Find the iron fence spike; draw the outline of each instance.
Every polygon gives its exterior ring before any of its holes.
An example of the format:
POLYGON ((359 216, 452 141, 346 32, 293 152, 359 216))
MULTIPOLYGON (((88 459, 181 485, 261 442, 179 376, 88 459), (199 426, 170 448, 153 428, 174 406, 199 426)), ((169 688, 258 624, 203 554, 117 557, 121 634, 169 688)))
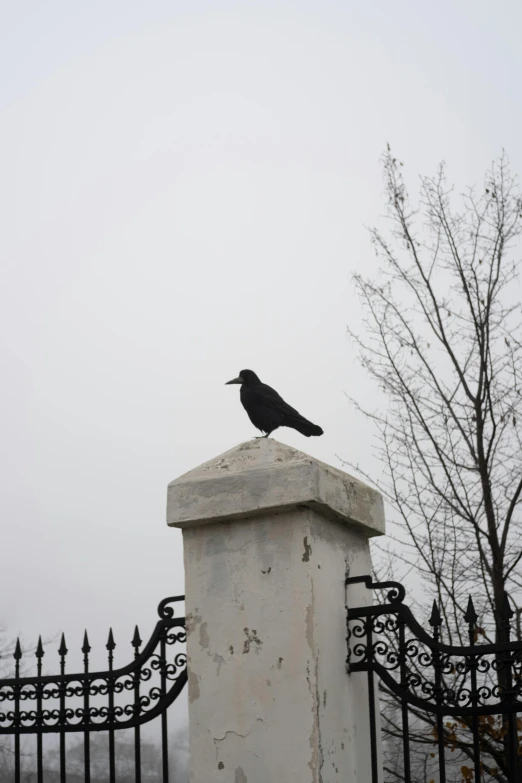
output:
POLYGON ((35 652, 35 656, 39 659, 43 657, 45 653, 44 653, 41 635, 39 635, 39 637, 36 650, 35 652))
POLYGON ((113 635, 112 626, 109 631, 108 640, 106 644, 106 649, 110 652, 114 650, 116 645, 113 635))
POLYGON ((136 625, 133 637, 131 644, 136 648, 137 648, 141 645, 142 641, 140 637, 139 632, 138 625, 136 625))
POLYGON ((84 635, 83 644, 81 650, 84 654, 85 655, 86 655, 90 652, 91 648, 89 644, 88 636, 87 634, 87 630, 85 630, 84 635))
POLYGON ((442 623, 442 619, 436 600, 433 601, 432 611, 429 620, 429 624, 433 627, 439 627, 442 623))
POLYGON ((17 639, 15 649, 13 654, 14 660, 19 661, 22 657, 23 653, 21 648, 19 636, 17 639))
POLYGON ((59 655, 63 657, 68 654, 68 650, 66 646, 65 637, 63 632, 62 632, 60 645, 58 651, 59 655))
POLYGON ((478 616, 475 611, 473 601, 471 596, 469 596, 467 607, 466 611, 464 615, 464 620, 469 624, 474 626, 477 622, 478 616))

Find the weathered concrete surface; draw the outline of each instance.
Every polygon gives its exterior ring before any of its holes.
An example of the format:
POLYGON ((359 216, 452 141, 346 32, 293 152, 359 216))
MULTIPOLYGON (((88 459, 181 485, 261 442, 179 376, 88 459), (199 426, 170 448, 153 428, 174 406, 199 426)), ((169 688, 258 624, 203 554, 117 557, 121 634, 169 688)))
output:
MULTIPOLYGON (((371 783, 366 676, 346 674, 346 604, 344 581, 347 568, 352 576, 371 573, 368 539, 383 522, 376 512, 380 505, 372 495, 358 506, 357 493, 363 494, 364 485, 275 441, 265 440, 243 445, 172 484, 169 493, 168 523, 183 526, 186 588, 191 783, 371 783), (237 510, 229 521, 216 523, 207 489, 214 481, 221 516, 226 503, 219 481, 219 470, 226 471, 237 504, 247 511, 244 519, 237 510), (202 503, 210 517, 206 521, 196 499, 189 500, 187 485, 196 495, 203 489, 202 503), (340 484, 353 487, 346 501, 339 498, 340 484), (316 469, 316 494, 311 500, 309 479, 316 469), (364 518, 364 509, 373 511, 370 521, 364 518), (325 499, 330 497, 335 508, 329 508, 325 499), (333 488, 326 486, 331 471, 333 488), (287 468, 288 485, 281 476, 287 468), (269 475, 258 479, 260 469, 269 475), (181 508, 172 505, 182 498, 181 508)), ((358 604, 368 600, 368 590, 351 587, 350 600, 358 604)))
POLYGON ((168 506, 167 523, 172 526, 183 527, 255 516, 269 511, 273 513, 304 505, 326 515, 362 528, 367 536, 384 534, 384 509, 381 495, 365 484, 343 472, 273 439, 255 439, 241 444, 170 483, 168 489, 168 506))

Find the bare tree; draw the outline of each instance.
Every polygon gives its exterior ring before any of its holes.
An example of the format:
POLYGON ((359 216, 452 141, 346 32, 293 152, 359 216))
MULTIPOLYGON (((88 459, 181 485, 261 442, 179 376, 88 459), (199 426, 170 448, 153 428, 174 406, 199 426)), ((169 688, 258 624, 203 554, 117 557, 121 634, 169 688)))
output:
MULTIPOLYGON (((467 644, 466 627, 461 620, 472 592, 478 616, 478 633, 488 641, 506 641, 506 597, 517 619, 516 630, 520 639, 522 580, 522 328, 516 252, 522 227, 522 198, 505 156, 494 163, 481 190, 471 189, 458 199, 447 183, 443 165, 434 178, 421 177, 419 207, 413 208, 402 175, 402 165, 388 149, 383 158, 390 231, 372 230, 372 242, 384 264, 377 281, 356 274, 355 285, 364 307, 365 327, 363 335, 350 332, 358 347, 362 363, 384 394, 385 410, 371 411, 353 401, 377 426, 377 454, 384 467, 382 480, 374 482, 388 501, 390 533, 387 568, 422 577, 425 596, 438 601, 449 643, 467 644)), ((483 747, 492 763, 484 762, 484 780, 506 780, 499 749, 504 733, 501 726, 482 730, 483 747)), ((428 716, 417 716, 418 748, 425 742, 425 758, 433 748, 426 741, 434 732, 428 716)), ((464 724, 451 730, 454 749, 469 753, 469 735, 464 724)), ((394 732, 394 717, 391 709, 387 728, 391 737, 394 732)))

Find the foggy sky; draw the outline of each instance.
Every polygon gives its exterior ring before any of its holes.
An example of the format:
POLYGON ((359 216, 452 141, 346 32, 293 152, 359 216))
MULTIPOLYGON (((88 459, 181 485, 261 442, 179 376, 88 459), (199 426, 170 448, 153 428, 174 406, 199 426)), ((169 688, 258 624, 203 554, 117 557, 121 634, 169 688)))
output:
MULTIPOLYGON (((378 222, 385 206, 379 157, 388 141, 405 163, 407 180, 415 190, 418 174, 432 174, 442 158, 458 190, 481 180, 485 170, 505 146, 515 171, 522 172, 520 83, 522 8, 518 2, 299 2, 161 1, 51 2, 0 3, 0 143, 2 419, 1 510, 3 537, 0 623, 27 641, 65 631, 69 648, 80 647, 83 628, 88 627, 94 660, 101 666, 108 627, 114 627, 117 664, 129 661, 133 626, 138 621, 144 640, 152 630, 157 603, 166 595, 183 592, 181 533, 165 525, 166 486, 170 480, 256 434, 239 403, 237 387, 223 386, 243 368, 252 368, 305 415, 323 427, 326 435, 315 440, 282 429, 275 437, 337 466, 336 455, 371 463, 371 431, 347 402, 344 391, 371 401, 373 393, 344 331, 361 317, 350 279, 354 271, 377 269, 366 227, 378 222)), ((43 663, 50 671, 58 661, 53 645, 43 663)))

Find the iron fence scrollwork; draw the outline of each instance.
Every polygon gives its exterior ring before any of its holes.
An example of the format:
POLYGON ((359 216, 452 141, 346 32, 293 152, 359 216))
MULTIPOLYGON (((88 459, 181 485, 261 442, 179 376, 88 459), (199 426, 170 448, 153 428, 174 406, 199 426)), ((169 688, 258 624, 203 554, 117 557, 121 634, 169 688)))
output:
POLYGON ((448 770, 455 768, 455 749, 459 750, 463 760, 456 779, 481 783, 495 780, 522 783, 522 749, 518 733, 522 721, 516 715, 522 712, 522 642, 510 639, 512 611, 506 596, 503 609, 503 623, 505 642, 478 644, 477 616, 471 596, 462 619, 467 627, 468 645, 445 644, 442 640, 443 621, 436 601, 428 621, 433 633, 428 633, 416 620, 408 606, 404 604, 405 588, 397 582, 373 582, 370 576, 346 578, 346 587, 362 582, 368 590, 385 591, 385 603, 347 608, 347 668, 350 675, 365 671, 368 678, 369 708, 373 783, 381 780, 377 748, 379 728, 376 719, 375 676, 379 681, 380 693, 395 705, 400 715, 400 727, 397 733, 402 743, 402 763, 393 780, 403 780, 407 783, 418 783, 419 777, 412 769, 412 724, 432 725, 431 736, 424 735, 424 742, 433 746, 429 755, 431 771, 427 779, 434 779, 437 772, 440 783, 446 783, 448 770))
POLYGON ((21 676, 22 648, 18 639, 13 654, 15 661, 14 677, 0 679, 0 735, 14 735, 14 783, 21 783, 20 742, 23 735, 36 735, 36 783, 43 783, 43 735, 58 734, 60 782, 66 782, 66 735, 72 732, 84 734, 84 775, 86 783, 91 781, 90 739, 92 732, 106 731, 108 735, 108 778, 111 783, 116 783, 115 746, 115 732, 125 729, 134 729, 134 762, 136 783, 141 782, 141 726, 157 717, 161 718, 162 783, 168 783, 168 755, 167 710, 181 692, 187 681, 187 663, 184 645, 186 638, 184 617, 175 617, 174 603, 184 601, 184 595, 165 598, 158 606, 159 619, 147 644, 143 647, 137 625, 131 643, 134 650, 133 661, 122 667, 114 669, 114 651, 117 645, 111 628, 106 643, 108 667, 105 671, 90 671, 91 649, 86 631, 82 643, 83 671, 72 673, 66 671, 68 650, 63 633, 58 650, 60 673, 47 675, 42 674, 44 649, 40 636, 34 653, 36 660, 36 676, 21 676))

